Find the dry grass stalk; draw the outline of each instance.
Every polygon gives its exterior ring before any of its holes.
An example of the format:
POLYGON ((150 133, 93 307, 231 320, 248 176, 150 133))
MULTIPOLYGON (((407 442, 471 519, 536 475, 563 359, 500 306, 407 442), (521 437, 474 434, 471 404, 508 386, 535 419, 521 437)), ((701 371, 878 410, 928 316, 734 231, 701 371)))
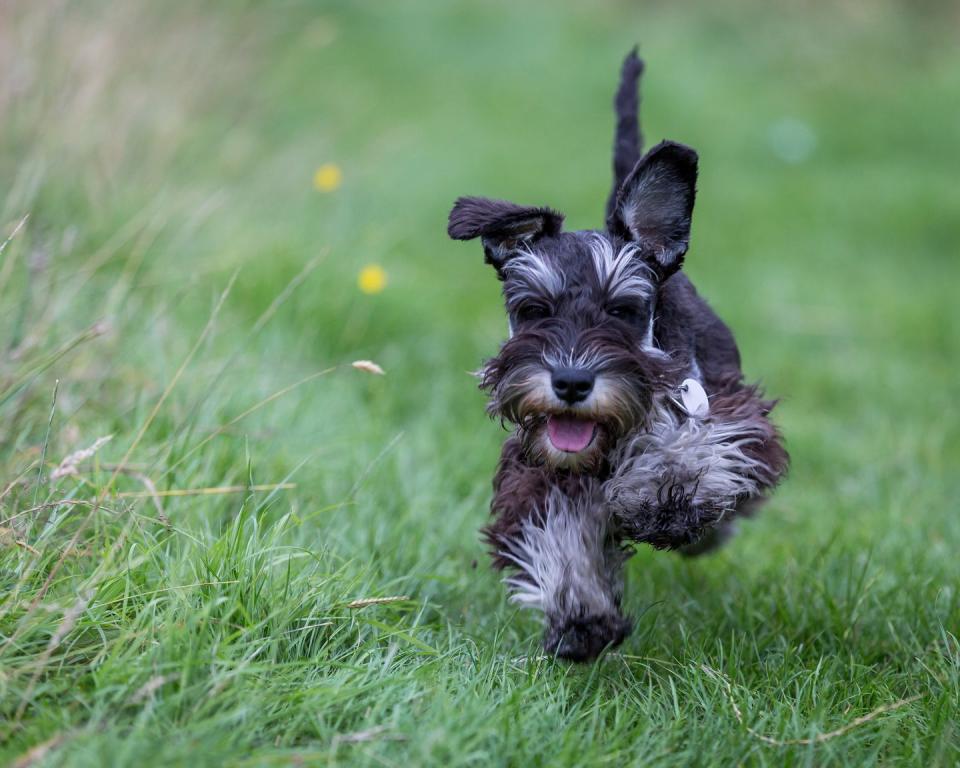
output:
POLYGON ((0 244, 0 254, 2 254, 8 245, 19 232, 25 224, 29 218, 30 214, 29 213, 24 215, 8 237, 0 244))
POLYGON ((79 474, 78 464, 91 458, 105 445, 112 440, 113 434, 98 438, 93 444, 86 448, 72 453, 63 459, 55 470, 50 474, 50 481, 52 482, 67 476, 74 476, 79 474))
POLYGON ((352 601, 346 605, 346 608, 353 609, 358 609, 374 605, 387 604, 397 602, 410 601, 409 595, 397 595, 378 598, 365 598, 352 601))
POLYGON ((828 732, 819 734, 814 737, 782 740, 761 734, 747 724, 740 709, 734 700, 732 686, 729 680, 721 673, 702 663, 701 669, 722 684, 727 698, 737 720, 751 736, 766 744, 779 747, 794 746, 808 746, 823 743, 843 735, 859 726, 871 721, 883 714, 900 708, 921 698, 919 694, 879 707, 866 715, 861 716, 838 728, 828 732))
POLYGON ((45 651, 43 660, 45 661, 54 650, 60 645, 62 641, 74 627, 79 617, 83 614, 94 594, 94 590, 87 590, 80 594, 74 605, 65 612, 61 623, 51 638, 45 651))
POLYGON ((146 488, 149 495, 157 511, 157 518, 166 528, 170 528, 170 521, 165 512, 162 504, 160 500, 160 495, 153 481, 146 475, 137 471, 132 471, 128 469, 131 475, 140 481, 146 488))
POLYGON ((289 482, 285 483, 242 485, 211 487, 188 489, 171 489, 159 491, 154 488, 152 491, 128 491, 115 494, 116 498, 126 498, 133 499, 193 496, 218 495, 241 493, 249 491, 270 491, 295 489, 298 485, 289 482))
POLYGON ((343 734, 337 734, 333 739, 333 746, 335 747, 340 744, 351 744, 367 742, 380 738, 383 739, 401 741, 406 739, 402 734, 388 733, 387 726, 376 726, 365 730, 343 734))
POLYGON ((40 761, 46 757, 48 753, 57 748, 67 740, 68 734, 59 733, 47 740, 31 748, 15 760, 12 764, 11 768, 26 768, 40 761))
POLYGON ((4 527, 0 526, 0 542, 8 541, 30 552, 35 556, 39 556, 39 551, 22 539, 16 536, 16 532, 11 528, 4 527))
POLYGON ((129 703, 134 704, 138 703, 148 698, 151 698, 154 693, 167 683, 175 680, 177 675, 160 675, 152 677, 131 696, 129 703))
POLYGON ((357 360, 351 364, 353 368, 373 374, 378 375, 385 375, 385 371, 377 364, 370 360, 357 360))

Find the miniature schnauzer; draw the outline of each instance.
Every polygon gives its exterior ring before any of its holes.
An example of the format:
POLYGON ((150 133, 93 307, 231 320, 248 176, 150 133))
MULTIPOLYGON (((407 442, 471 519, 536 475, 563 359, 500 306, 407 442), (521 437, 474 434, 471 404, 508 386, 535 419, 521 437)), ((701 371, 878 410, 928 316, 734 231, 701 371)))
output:
POLYGON ((640 156, 637 85, 644 66, 633 50, 624 61, 615 102, 614 186, 607 205, 606 231, 562 231, 563 216, 555 210, 475 197, 458 198, 449 216, 448 234, 459 241, 481 237, 486 260, 502 280, 510 337, 480 371, 481 388, 490 394, 489 412, 515 428, 504 445, 493 483, 492 522, 484 531, 497 569, 510 569, 506 580, 516 602, 544 612, 546 652, 582 662, 622 642, 632 628, 622 611, 623 567, 635 542, 696 555, 714 548, 730 535, 735 518, 750 513, 784 475, 789 461, 778 430, 767 418, 774 404, 743 380, 738 349, 730 329, 717 317, 680 269, 688 248, 698 162, 695 150, 666 140, 640 156))

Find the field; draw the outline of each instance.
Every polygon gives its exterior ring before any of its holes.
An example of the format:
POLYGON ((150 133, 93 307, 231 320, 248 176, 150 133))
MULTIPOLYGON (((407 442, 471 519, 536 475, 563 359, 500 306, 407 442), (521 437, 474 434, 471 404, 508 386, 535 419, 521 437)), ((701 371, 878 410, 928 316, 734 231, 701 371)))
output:
POLYGON ((771 4, 485 3, 74 3, 0 2, 0 749, 2 765, 772 765, 955 765, 960 759, 960 440, 957 96, 960 78, 954 5, 877 2, 771 4), (609 180, 612 92, 620 57, 637 41, 646 60, 643 124, 649 143, 668 137, 699 148, 702 173, 687 272, 737 333, 748 374, 781 400, 776 412, 794 462, 787 483, 722 553, 695 561, 643 549, 630 561, 626 604, 637 625, 631 639, 594 665, 574 666, 541 656, 539 620, 510 604, 479 539, 502 433, 470 375, 506 334, 497 283, 478 246, 446 240, 446 215, 456 195, 479 194, 560 208, 572 228, 599 227, 609 180), (372 359, 385 376, 350 365, 372 359))

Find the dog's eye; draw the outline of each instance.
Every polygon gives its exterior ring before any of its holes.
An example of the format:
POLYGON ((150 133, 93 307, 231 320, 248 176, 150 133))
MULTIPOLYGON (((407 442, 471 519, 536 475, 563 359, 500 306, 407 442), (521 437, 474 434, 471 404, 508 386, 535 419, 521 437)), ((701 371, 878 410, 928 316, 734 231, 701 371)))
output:
POLYGON ((606 309, 607 314, 620 320, 627 323, 636 323, 639 318, 639 312, 632 306, 624 304, 610 306, 606 309))
POLYGON ((551 310, 547 305, 538 303, 528 302, 519 306, 515 312, 517 320, 522 323, 531 322, 544 319, 551 315, 551 310))

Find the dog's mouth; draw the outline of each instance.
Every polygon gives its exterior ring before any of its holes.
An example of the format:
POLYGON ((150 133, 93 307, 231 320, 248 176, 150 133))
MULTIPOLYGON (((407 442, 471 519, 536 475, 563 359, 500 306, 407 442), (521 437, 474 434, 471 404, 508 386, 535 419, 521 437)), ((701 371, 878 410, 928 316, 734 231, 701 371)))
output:
POLYGON ((596 421, 567 414, 551 414, 547 420, 547 433, 549 441, 555 449, 568 453, 579 453, 585 450, 595 439, 598 429, 598 425, 596 421))

